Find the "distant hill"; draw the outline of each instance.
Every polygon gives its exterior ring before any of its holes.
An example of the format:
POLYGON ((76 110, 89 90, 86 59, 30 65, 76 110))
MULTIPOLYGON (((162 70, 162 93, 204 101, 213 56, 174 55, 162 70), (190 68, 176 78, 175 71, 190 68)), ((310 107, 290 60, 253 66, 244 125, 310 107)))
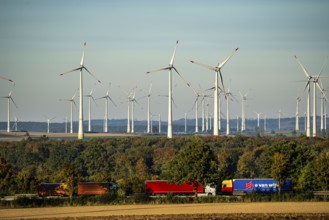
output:
MULTIPOLYGON (((246 119, 246 128, 247 132, 265 132, 278 131, 278 127, 279 121, 277 118, 271 118, 266 120, 266 131, 264 131, 264 121, 262 118, 260 121, 260 129, 257 129, 257 119, 246 119)), ((18 131, 41 132, 47 132, 47 122, 18 122, 18 131)), ((114 119, 108 121, 108 128, 109 132, 118 133, 126 133, 127 127, 127 119, 114 119)), ((295 118, 281 118, 281 131, 284 132, 294 131, 295 127, 295 118)), ((146 132, 147 128, 147 120, 141 121, 134 121, 134 128, 136 133, 142 133, 146 132)), ((185 132, 185 119, 181 119, 173 121, 173 132, 185 132)), ((50 123, 50 132, 65 132, 65 122, 61 123, 50 123)), ((92 120, 92 132, 103 132, 103 120, 92 120)), ((187 119, 187 133, 195 133, 195 119, 187 119)), ((230 119, 230 132, 235 133, 237 129, 237 119, 230 119)), ((167 122, 162 120, 161 125, 161 131, 166 133, 167 127, 167 122)), ((224 132, 226 131, 226 121, 221 119, 221 131, 224 132)), ((158 121, 153 121, 153 132, 158 133, 158 121)), ((7 122, 0 122, 0 130, 5 131, 7 128, 7 122)), ((303 133, 305 125, 304 122, 304 118, 300 118, 300 129, 303 133)), ((73 124, 74 133, 76 133, 78 129, 78 123, 76 120, 73 124)), ((211 129, 213 122, 208 122, 208 132, 203 133, 212 133, 212 129, 211 129)), ((202 128, 202 121, 203 120, 199 119, 199 131, 201 134, 202 128)), ((88 122, 84 120, 84 130, 87 131, 88 129, 88 122)), ((320 124, 320 117, 317 118, 318 128, 320 124)), ((67 130, 69 133, 69 128, 70 124, 67 122, 67 130)), ((241 120, 239 120, 239 129, 241 125, 241 120)), ((13 128, 13 121, 11 125, 13 128)))

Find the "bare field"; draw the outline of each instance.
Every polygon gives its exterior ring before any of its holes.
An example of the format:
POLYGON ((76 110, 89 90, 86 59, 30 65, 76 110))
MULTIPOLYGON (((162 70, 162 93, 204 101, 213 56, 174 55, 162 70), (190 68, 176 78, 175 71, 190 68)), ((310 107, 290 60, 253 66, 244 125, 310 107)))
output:
POLYGON ((0 209, 0 219, 42 219, 46 218, 53 219, 115 219, 203 219, 232 219, 232 217, 239 219, 259 219, 275 219, 279 218, 284 219, 329 219, 329 202, 274 202, 272 203, 225 203, 191 204, 150 205, 119 205, 97 206, 63 207, 37 208, 11 209, 0 209))

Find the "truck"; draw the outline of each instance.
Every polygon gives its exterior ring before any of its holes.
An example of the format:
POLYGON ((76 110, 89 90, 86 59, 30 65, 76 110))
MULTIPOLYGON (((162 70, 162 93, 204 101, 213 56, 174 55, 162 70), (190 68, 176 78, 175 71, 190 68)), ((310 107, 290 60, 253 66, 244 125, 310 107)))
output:
POLYGON ((78 185, 78 195, 101 195, 109 192, 113 192, 117 190, 118 188, 117 184, 108 182, 79 182, 78 185))
MULTIPOLYGON (((277 192, 278 190, 278 185, 274 179, 229 179, 231 180, 226 180, 222 181, 221 193, 224 194, 243 194, 255 192, 264 193, 270 193, 277 192)), ((292 191, 292 184, 291 179, 287 179, 281 187, 281 192, 288 192, 292 191)))
MULTIPOLYGON (((194 185, 196 185, 192 182, 187 182, 182 184, 170 183, 169 181, 165 180, 148 180, 146 181, 145 182, 145 190, 146 194, 151 195, 165 195, 169 194, 180 195, 194 195, 195 193, 195 189, 194 185)), ((208 184, 204 186, 199 184, 197 187, 196 192, 198 196, 215 196, 216 194, 216 185, 214 184, 208 184)))
POLYGON ((69 194, 67 190, 66 189, 66 184, 62 183, 47 183, 43 182, 37 185, 39 186, 37 188, 38 192, 38 196, 40 197, 57 196, 61 196, 59 197, 65 196, 69 196, 69 194))

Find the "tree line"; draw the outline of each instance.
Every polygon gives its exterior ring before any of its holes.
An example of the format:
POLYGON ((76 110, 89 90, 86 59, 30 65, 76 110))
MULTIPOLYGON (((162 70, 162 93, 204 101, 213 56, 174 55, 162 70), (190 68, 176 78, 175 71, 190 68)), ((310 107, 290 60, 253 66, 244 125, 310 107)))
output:
POLYGON ((64 182, 70 184, 72 193, 76 190, 76 184, 80 181, 106 181, 115 182, 120 186, 120 195, 130 195, 134 193, 144 193, 144 180, 166 179, 175 182, 196 181, 200 184, 213 182, 220 186, 222 180, 234 178, 275 178, 279 183, 290 177, 295 191, 329 190, 329 139, 298 137, 291 138, 285 137, 255 137, 237 136, 233 137, 191 136, 169 139, 162 137, 133 137, 111 138, 94 138, 82 141, 76 140, 50 140, 46 137, 35 139, 30 138, 19 142, 0 142, 0 196, 21 193, 36 193, 38 183, 43 182, 64 182))

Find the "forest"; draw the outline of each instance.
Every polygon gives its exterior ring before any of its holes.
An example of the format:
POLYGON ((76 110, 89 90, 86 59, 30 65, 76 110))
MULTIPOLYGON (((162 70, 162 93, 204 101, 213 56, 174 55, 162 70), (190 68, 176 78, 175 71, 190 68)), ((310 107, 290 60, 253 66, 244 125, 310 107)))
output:
POLYGON ((28 139, 18 142, 0 142, 0 196, 22 193, 36 193, 38 184, 42 182, 70 182, 72 186, 72 191, 76 190, 75 185, 80 181, 109 181, 117 183, 120 189, 120 194, 129 195, 136 193, 144 193, 144 180, 166 179, 174 182, 195 181, 202 183, 214 182, 219 186, 222 180, 232 178, 273 178, 279 181, 288 178, 292 179, 294 192, 304 192, 318 190, 329 190, 329 139, 298 137, 254 137, 240 136, 230 137, 222 136, 218 137, 193 135, 169 139, 162 137, 132 137, 110 138, 95 138, 88 140, 51 140, 44 136, 37 139, 28 139))

